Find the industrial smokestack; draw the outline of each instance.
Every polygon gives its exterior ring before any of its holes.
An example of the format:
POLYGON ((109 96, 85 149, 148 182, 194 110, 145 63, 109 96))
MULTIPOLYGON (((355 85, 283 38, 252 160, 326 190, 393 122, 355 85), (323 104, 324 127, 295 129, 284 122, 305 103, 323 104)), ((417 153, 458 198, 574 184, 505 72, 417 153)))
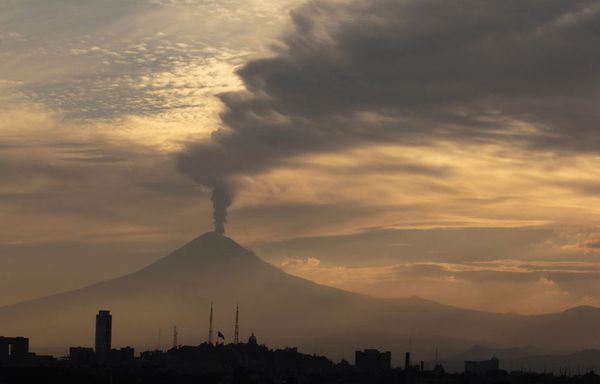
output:
POLYGON ((228 186, 224 184, 217 184, 213 189, 211 198, 213 205, 214 231, 218 234, 223 235, 225 231, 225 224, 227 220, 227 211, 228 207, 232 204, 233 198, 233 194, 228 186))

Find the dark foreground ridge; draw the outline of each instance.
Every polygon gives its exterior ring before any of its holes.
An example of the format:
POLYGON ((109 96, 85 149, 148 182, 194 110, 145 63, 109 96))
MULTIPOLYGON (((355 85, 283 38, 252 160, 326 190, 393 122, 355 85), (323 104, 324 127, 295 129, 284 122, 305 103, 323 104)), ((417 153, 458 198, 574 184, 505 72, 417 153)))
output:
MULTIPOLYGON (((508 372, 500 368, 498 359, 465 362, 465 371, 461 373, 447 373, 441 363, 424 363, 413 364, 410 353, 406 352, 404 368, 391 368, 391 353, 372 350, 357 351, 354 365, 345 360, 335 363, 326 357, 301 353, 295 348, 271 349, 259 343, 253 333, 247 341, 229 344, 217 343, 204 343, 198 346, 174 346, 166 352, 158 350, 143 352, 136 358, 132 348, 113 349, 109 355, 100 354, 97 340, 96 352, 90 348, 71 348, 70 356, 60 359, 27 353, 20 349, 8 355, 9 359, 0 359, 0 384, 46 383, 53 384, 125 384, 134 383, 155 384, 206 383, 210 384, 299 383, 412 384, 445 383, 520 384, 533 383, 546 384, 600 384, 600 377, 592 371, 581 374, 570 374, 566 371, 557 374, 516 371, 508 372)), ((23 342, 22 338, 8 341, 16 343, 23 342)))
MULTIPOLYGON (((137 358, 133 347, 112 349, 113 316, 109 310, 100 310, 96 316, 95 347, 70 347, 69 356, 58 359, 51 356, 41 356, 29 352, 29 339, 24 337, 0 337, 0 384, 40 383, 108 383, 162 383, 166 384, 189 383, 241 384, 246 383, 383 383, 408 384, 431 383, 499 383, 515 384, 520 383, 599 383, 600 379, 591 368, 583 374, 574 374, 567 369, 560 369, 558 375, 546 371, 542 374, 515 370, 511 372, 501 369, 500 360, 494 357, 483 360, 465 360, 462 373, 447 373, 443 363, 436 360, 432 363, 421 362, 414 364, 410 352, 405 352, 403 368, 392 368, 392 352, 374 349, 356 350, 353 365, 343 358, 338 364, 323 356, 304 354, 295 347, 272 349, 259 343, 253 332, 245 343, 239 340, 239 313, 236 309, 234 343, 225 344, 225 335, 220 331, 216 331, 216 342, 213 324, 213 309, 211 304, 209 323, 208 341, 197 346, 183 346, 178 344, 178 331, 174 326, 172 349, 165 351, 159 349, 142 352, 137 358)), ((480 346, 464 352, 469 357, 492 352, 480 346)))

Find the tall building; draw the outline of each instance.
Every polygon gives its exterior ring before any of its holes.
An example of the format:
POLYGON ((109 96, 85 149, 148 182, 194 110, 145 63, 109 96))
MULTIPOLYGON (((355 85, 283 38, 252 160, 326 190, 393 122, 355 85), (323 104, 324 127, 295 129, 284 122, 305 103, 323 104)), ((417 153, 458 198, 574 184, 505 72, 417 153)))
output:
POLYGON ((25 362, 29 354, 29 339, 24 337, 0 337, 0 365, 9 363, 14 364, 19 364, 25 362))
POLYGON ((95 349, 96 356, 99 362, 106 362, 108 361, 111 350, 112 322, 112 317, 110 311, 104 310, 100 310, 96 317, 95 349))
POLYGON ((356 368, 362 371, 377 372, 385 371, 391 369, 391 352, 381 352, 376 349, 366 349, 363 351, 356 351, 355 356, 355 362, 356 368))
POLYGON ((414 378, 411 371, 411 352, 410 354, 411 344, 409 340, 409 352, 405 353, 404 374, 404 383, 409 383, 413 382, 412 378, 414 378))

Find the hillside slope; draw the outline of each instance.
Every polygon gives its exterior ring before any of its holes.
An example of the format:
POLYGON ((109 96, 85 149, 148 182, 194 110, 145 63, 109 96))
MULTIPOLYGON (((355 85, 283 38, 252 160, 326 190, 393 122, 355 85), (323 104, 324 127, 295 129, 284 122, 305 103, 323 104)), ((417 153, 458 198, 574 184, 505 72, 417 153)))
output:
POLYGON ((165 335, 177 324, 182 343, 196 344, 206 340, 210 302, 215 302, 215 327, 230 338, 232 334, 235 305, 240 304, 242 337, 254 330, 262 341, 272 345, 296 345, 308 352, 324 353, 335 358, 342 357, 351 358, 354 349, 372 347, 392 350, 398 359, 411 337, 415 352, 430 355, 436 346, 446 353, 456 353, 475 343, 491 344, 505 347, 530 344, 546 350, 573 350, 600 346, 600 309, 582 307, 561 313, 536 316, 489 313, 456 308, 417 298, 399 299, 378 299, 324 286, 290 275, 267 263, 229 238, 212 233, 206 233, 153 264, 134 273, 76 290, 11 306, 0 308, 0 334, 29 336, 33 347, 61 347, 93 344, 94 315, 100 309, 110 309, 114 317, 114 344, 147 348, 157 346, 158 329, 165 335))

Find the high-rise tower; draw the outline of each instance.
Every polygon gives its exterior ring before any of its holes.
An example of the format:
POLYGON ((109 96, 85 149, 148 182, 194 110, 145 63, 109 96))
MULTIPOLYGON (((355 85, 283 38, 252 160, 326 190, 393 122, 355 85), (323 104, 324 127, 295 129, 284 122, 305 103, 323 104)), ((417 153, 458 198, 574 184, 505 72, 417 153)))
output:
POLYGON ((236 305, 236 314, 235 321, 234 340, 234 344, 239 344, 239 305, 236 305))
POLYGON ((213 344, 213 304, 211 301, 209 324, 208 343, 211 344, 213 344))
POLYGON ((95 347, 96 356, 99 362, 106 362, 108 361, 111 348, 112 326, 112 317, 109 310, 100 310, 96 317, 95 347))

